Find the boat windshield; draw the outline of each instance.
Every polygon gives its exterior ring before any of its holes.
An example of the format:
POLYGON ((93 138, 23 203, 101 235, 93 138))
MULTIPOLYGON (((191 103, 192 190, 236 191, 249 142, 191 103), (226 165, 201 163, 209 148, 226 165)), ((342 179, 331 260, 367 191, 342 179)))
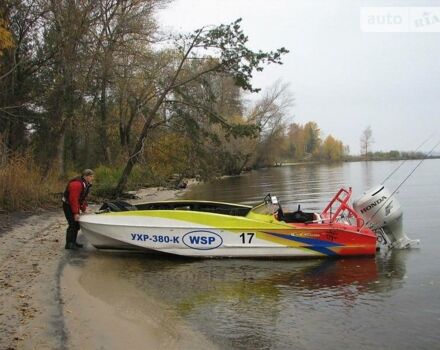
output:
POLYGON ((277 197, 269 194, 264 198, 263 203, 262 203, 258 205, 251 210, 254 213, 264 215, 272 215, 277 212, 280 208, 280 206, 277 197))

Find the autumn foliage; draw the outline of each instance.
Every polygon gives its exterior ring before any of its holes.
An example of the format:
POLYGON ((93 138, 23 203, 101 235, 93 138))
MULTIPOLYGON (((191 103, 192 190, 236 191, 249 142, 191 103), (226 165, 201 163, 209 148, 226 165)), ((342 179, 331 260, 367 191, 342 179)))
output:
POLYGON ((252 49, 238 19, 228 24, 202 27, 190 33, 164 33, 158 30, 156 15, 157 9, 167 5, 168 0, 23 1, 11 0, 0 6, 0 161, 2 175, 2 189, 0 201, 4 207, 25 207, 27 202, 20 199, 28 192, 30 201, 38 203, 49 197, 33 192, 32 185, 44 178, 44 186, 51 181, 64 181, 84 168, 98 169, 95 190, 103 194, 119 194, 136 186, 155 185, 173 186, 176 179, 187 177, 211 178, 223 175, 238 175, 244 170, 293 161, 323 160, 330 161, 341 159, 340 145, 336 139, 321 140, 321 131, 316 123, 310 122, 303 125, 287 123, 293 104, 293 97, 287 85, 279 82, 270 87, 253 86, 253 77, 269 64, 280 65, 289 51, 283 47, 267 51, 252 49), (14 172, 22 174, 23 184, 11 176, 14 172), (256 92, 262 92, 250 102, 249 95, 256 92))

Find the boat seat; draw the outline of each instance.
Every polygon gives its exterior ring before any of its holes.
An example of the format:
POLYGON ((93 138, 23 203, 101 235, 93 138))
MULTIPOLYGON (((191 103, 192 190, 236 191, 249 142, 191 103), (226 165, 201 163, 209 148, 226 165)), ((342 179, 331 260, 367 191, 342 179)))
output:
POLYGON ((107 201, 109 202, 104 202, 104 203, 99 210, 102 211, 107 211, 116 212, 127 211, 138 210, 136 206, 124 201, 107 201))
POLYGON ((294 212, 288 212, 283 214, 283 220, 287 223, 301 223, 310 222, 314 220, 315 218, 315 214, 313 213, 302 212, 301 210, 298 210, 294 212))

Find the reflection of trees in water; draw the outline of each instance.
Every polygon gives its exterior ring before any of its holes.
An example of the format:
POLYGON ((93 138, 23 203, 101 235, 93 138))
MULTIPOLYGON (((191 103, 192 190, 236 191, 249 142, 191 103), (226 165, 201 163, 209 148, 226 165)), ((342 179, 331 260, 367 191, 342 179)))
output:
POLYGON ((211 200, 231 202, 237 202, 249 204, 257 204, 268 193, 278 196, 286 209, 296 209, 298 204, 301 204, 302 208, 309 210, 321 211, 326 204, 342 185, 347 185, 343 183, 345 168, 338 164, 299 164, 301 165, 285 166, 277 168, 264 169, 246 174, 246 176, 225 178, 220 181, 214 181, 210 183, 197 186, 185 195, 185 198, 211 200))
POLYGON ((247 203, 248 204, 257 204, 268 192, 278 196, 287 207, 296 208, 297 204, 303 203, 304 208, 321 210, 324 205, 342 184, 340 179, 343 179, 344 168, 337 164, 321 165, 323 164, 303 164, 301 165, 286 166, 275 168, 263 169, 249 173, 244 176, 226 178, 219 181, 213 181, 209 183, 196 186, 185 194, 185 198, 247 203))
POLYGON ((362 183, 365 187, 365 189, 368 189, 377 184, 372 182, 374 181, 373 177, 373 170, 374 163, 373 163, 366 161, 360 163, 361 165, 361 172, 363 180, 362 183))

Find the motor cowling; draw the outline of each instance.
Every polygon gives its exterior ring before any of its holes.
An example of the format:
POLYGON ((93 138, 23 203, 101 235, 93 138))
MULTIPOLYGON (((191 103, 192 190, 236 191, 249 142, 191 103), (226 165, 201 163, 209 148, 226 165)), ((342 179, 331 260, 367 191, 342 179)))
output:
POLYGON ((395 197, 391 197, 391 192, 382 185, 379 185, 365 192, 361 197, 354 201, 353 207, 362 217, 370 228, 375 229, 382 228, 397 220, 401 220, 403 213, 400 204, 395 197))
POLYGON ((365 224, 370 228, 375 231, 379 238, 379 244, 399 249, 415 247, 419 244, 419 240, 410 240, 403 231, 402 223, 403 213, 400 204, 395 196, 383 185, 378 185, 363 193, 361 197, 354 201, 353 207, 361 216, 365 220, 365 224))

